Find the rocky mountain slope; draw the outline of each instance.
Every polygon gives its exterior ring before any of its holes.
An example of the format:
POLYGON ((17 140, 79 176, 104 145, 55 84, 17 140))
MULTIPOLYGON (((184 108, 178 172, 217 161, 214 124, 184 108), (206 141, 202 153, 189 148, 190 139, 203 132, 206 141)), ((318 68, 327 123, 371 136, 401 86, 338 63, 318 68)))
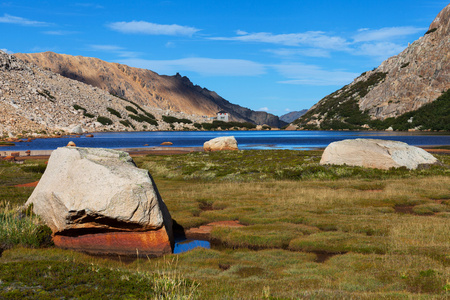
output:
POLYGON ((293 123, 302 128, 341 129, 356 129, 364 127, 371 127, 371 121, 398 117, 410 111, 414 111, 438 98, 441 94, 450 88, 450 4, 442 10, 431 24, 428 31, 420 38, 406 48, 403 52, 384 61, 378 68, 364 73, 348 85, 322 99, 303 116, 293 123))
POLYGON ((0 136, 7 135, 42 133, 51 134, 70 131, 74 127, 79 126, 86 131, 93 131, 112 130, 116 131, 133 130, 159 130, 194 128, 192 124, 175 123, 170 124, 162 120, 164 115, 170 115, 180 119, 188 119, 194 122, 202 122, 206 120, 200 116, 177 113, 138 104, 113 96, 109 93, 100 89, 40 68, 34 65, 26 63, 12 55, 0 51, 0 136))
POLYGON ((306 109, 304 109, 300 111, 293 111, 283 115, 279 117, 280 119, 281 120, 287 123, 290 123, 297 119, 303 115, 309 110, 306 109))
POLYGON ((83 82, 99 88, 107 92, 143 105, 172 111, 211 117, 216 116, 217 111, 224 110, 229 112, 231 121, 249 122, 277 127, 285 125, 278 117, 264 112, 257 112, 231 103, 221 97, 217 93, 193 84, 189 79, 178 74, 174 76, 161 76, 149 70, 130 67, 122 64, 110 63, 94 58, 67 55, 45 52, 46 53, 16 54, 18 58, 46 69, 50 70, 63 76, 83 82))

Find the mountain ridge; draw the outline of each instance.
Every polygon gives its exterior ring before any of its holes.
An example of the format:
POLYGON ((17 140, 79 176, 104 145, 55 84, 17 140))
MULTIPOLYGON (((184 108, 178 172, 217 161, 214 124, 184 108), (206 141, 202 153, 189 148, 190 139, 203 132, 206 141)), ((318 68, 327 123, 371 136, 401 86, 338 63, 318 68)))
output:
POLYGON ((49 52, 23 54, 19 53, 14 55, 26 62, 31 63, 69 78, 83 82, 102 89, 110 93, 133 101, 139 104, 172 111, 211 117, 215 116, 218 111, 224 110, 230 113, 230 120, 244 122, 251 122, 257 124, 266 124, 273 127, 280 127, 286 125, 278 117, 264 112, 258 112, 232 103, 220 97, 217 93, 193 84, 188 78, 179 74, 172 76, 160 75, 150 70, 130 67, 123 64, 106 62, 96 58, 69 55, 49 52))

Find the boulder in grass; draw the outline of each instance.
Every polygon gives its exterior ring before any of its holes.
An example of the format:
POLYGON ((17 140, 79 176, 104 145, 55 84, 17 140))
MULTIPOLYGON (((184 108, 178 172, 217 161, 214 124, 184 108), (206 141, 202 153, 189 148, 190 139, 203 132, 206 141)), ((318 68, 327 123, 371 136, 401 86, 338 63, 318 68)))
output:
POLYGON ((157 256, 172 252, 173 246, 172 219, 148 171, 136 167, 131 157, 125 152, 108 149, 71 147, 62 147, 52 152, 45 172, 26 204, 27 206, 33 204, 33 211, 43 219, 53 232, 53 240, 56 246, 90 253, 157 256))
POLYGON ((239 150, 237 142, 234 136, 229 136, 225 137, 220 137, 212 139, 204 143, 204 147, 203 145, 205 151, 212 151, 233 150, 239 150))
POLYGON ((348 139, 342 141, 334 142, 328 145, 324 151, 321 159, 320 164, 346 165, 382 169, 388 169, 392 168, 405 167, 409 169, 415 169, 420 165, 429 165, 439 163, 436 158, 421 148, 415 147, 402 142, 376 139, 348 139))

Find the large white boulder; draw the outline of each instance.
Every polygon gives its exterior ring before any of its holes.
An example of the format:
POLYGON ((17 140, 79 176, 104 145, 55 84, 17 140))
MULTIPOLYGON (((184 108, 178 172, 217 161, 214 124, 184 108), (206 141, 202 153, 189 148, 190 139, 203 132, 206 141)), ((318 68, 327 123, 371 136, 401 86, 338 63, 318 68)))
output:
POLYGON ((403 167, 410 169, 415 169, 422 164, 434 164, 439 162, 436 158, 421 148, 415 147, 402 142, 376 139, 348 139, 342 141, 334 142, 328 145, 324 151, 320 163, 322 165, 326 164, 359 166, 372 168, 385 169, 403 167))
POLYGON ((148 171, 136 167, 131 157, 125 152, 107 149, 95 148, 63 147, 52 152, 47 168, 41 179, 25 205, 33 205, 33 211, 40 216, 53 231, 55 245, 90 252, 104 252, 111 253, 136 254, 136 249, 140 250, 141 254, 162 254, 171 251, 173 245, 172 226, 172 219, 148 171))
POLYGON ((239 150, 237 142, 234 136, 228 136, 224 137, 220 137, 212 139, 204 143, 204 147, 203 145, 205 151, 211 151, 232 150, 239 150))
POLYGON ((80 126, 82 125, 75 125, 77 126, 73 126, 69 131, 70 133, 75 134, 82 134, 84 131, 82 127, 80 126))

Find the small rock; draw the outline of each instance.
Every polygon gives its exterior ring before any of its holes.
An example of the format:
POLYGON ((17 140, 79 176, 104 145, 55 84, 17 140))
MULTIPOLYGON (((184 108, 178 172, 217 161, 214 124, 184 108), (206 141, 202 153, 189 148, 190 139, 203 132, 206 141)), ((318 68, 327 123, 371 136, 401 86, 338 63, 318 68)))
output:
POLYGON ((234 136, 229 136, 227 137, 220 137, 212 139, 204 143, 204 147, 203 145, 205 151, 212 151, 233 150, 239 150, 238 147, 237 142, 234 136))
POLYGON ((173 145, 173 143, 171 142, 164 142, 159 145, 173 145))
POLYGON ((70 142, 66 145, 69 147, 76 147, 76 144, 72 141, 68 141, 70 142))

